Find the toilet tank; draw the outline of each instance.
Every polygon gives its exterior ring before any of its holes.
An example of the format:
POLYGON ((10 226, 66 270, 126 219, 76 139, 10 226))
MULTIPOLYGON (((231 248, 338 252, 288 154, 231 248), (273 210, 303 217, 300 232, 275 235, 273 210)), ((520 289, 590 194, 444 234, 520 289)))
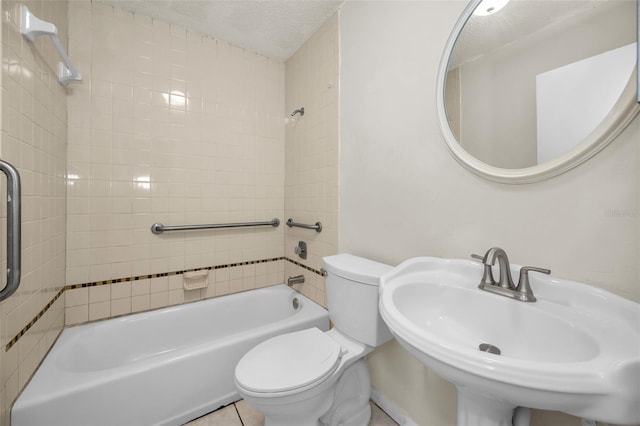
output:
POLYGON ((344 334, 356 340, 371 346, 376 347, 390 340, 392 336, 379 313, 378 304, 379 279, 385 273, 391 270, 392 266, 348 254, 339 254, 339 255, 324 257, 324 268, 327 272, 326 281, 327 304, 330 318, 337 329, 344 334))

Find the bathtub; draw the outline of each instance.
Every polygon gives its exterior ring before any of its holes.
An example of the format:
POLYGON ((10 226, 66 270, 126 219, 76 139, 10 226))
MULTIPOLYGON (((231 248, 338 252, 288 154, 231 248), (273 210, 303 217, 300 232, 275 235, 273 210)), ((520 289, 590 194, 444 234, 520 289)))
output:
POLYGON ((63 331, 46 358, 12 408, 12 426, 58 425, 69 426, 179 425, 239 399, 233 380, 235 366, 244 353, 260 342, 275 335, 312 327, 328 330, 329 324, 328 314, 325 309, 283 284, 203 301, 67 328, 63 331), (294 309, 294 297, 299 302, 294 309))

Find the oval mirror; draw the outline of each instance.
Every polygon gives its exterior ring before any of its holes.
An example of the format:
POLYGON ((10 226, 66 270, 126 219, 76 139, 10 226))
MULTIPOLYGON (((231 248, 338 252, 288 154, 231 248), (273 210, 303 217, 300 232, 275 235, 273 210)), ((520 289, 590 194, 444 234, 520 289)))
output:
POLYGON ((636 0, 582 0, 578 1, 512 0, 473 0, 465 9, 456 24, 446 44, 439 68, 437 84, 437 105, 440 123, 449 150, 460 163, 474 172, 491 180, 506 183, 526 183, 538 181, 560 174, 586 161, 605 147, 630 123, 640 109, 637 96, 637 37, 638 32, 636 0))

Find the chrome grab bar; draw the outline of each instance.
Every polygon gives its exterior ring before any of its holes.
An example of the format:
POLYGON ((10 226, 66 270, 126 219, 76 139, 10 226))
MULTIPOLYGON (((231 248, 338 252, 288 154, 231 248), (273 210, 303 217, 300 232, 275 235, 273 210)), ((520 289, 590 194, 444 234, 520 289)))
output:
POLYGON ((294 222, 292 218, 289 218, 286 223, 288 227, 298 227, 308 229, 313 229, 317 231, 318 233, 322 231, 322 226, 321 222, 317 222, 313 225, 307 224, 298 223, 294 222))
POLYGON ((21 190, 20 177, 18 171, 9 163, 0 160, 0 170, 7 176, 7 278, 7 282, 4 288, 0 292, 0 301, 4 300, 11 296, 19 287, 21 274, 21 190))
POLYGON ((166 226, 161 223, 154 223, 151 227, 151 232, 155 234, 161 234, 166 231, 174 231, 197 230, 212 229, 229 228, 246 227, 265 226, 270 225, 274 227, 278 227, 280 223, 279 219, 275 218, 270 221, 260 222, 228 223, 224 224, 212 224, 192 225, 170 226, 166 226))

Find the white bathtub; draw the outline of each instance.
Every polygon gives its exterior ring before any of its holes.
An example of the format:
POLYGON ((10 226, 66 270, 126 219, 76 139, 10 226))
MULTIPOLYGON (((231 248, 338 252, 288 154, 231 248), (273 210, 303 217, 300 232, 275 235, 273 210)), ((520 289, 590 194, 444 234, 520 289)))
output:
POLYGON ((235 365, 245 352, 263 340, 282 333, 314 327, 327 330, 329 326, 328 312, 320 306, 284 285, 271 287, 65 329, 30 382, 14 404, 12 411, 12 426, 75 426, 179 425, 239 399, 233 379, 235 365), (293 306, 294 297, 300 302, 297 310, 293 306))

